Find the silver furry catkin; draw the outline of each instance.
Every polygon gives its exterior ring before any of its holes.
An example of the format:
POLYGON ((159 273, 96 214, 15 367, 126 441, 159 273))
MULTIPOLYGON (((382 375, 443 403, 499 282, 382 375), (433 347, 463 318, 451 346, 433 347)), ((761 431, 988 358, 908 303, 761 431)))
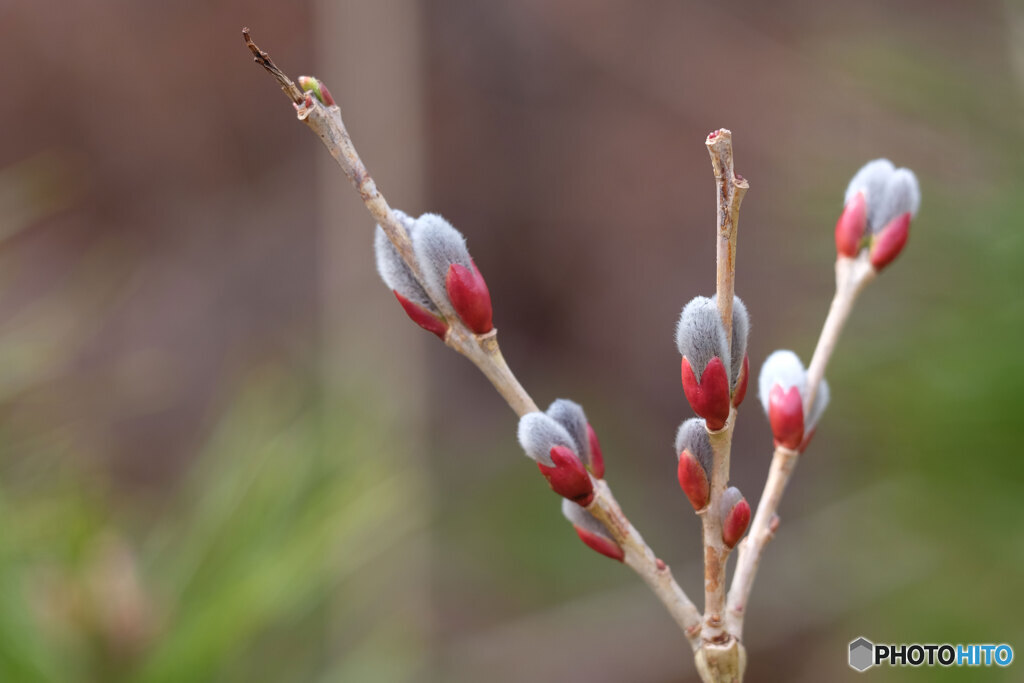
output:
POLYGON ((744 497, 738 488, 734 486, 726 489, 722 494, 720 502, 722 516, 725 517, 729 511, 737 505, 744 497))
POLYGON ((423 285, 431 297, 438 301, 450 301, 446 286, 446 280, 451 264, 458 264, 472 271, 473 265, 463 235, 441 216, 436 214, 425 213, 418 218, 415 232, 411 237, 414 253, 423 276, 423 285))
POLYGON ((873 233, 877 233, 893 219, 905 213, 910 213, 913 218, 919 209, 920 203, 920 190, 916 176, 911 170, 904 168, 899 168, 889 177, 884 195, 880 198, 876 206, 869 205, 869 227, 873 233))
POLYGON ((720 511, 723 541, 727 547, 732 548, 739 542, 748 527, 750 519, 750 507, 738 488, 730 487, 724 491, 720 503, 720 511))
POLYGON ((614 540, 603 524, 581 506, 567 499, 563 499, 561 507, 564 517, 575 526, 583 529, 589 532, 603 537, 614 543, 614 540))
POLYGON ((739 297, 734 296, 732 315, 732 329, 730 375, 730 390, 735 390, 741 371, 746 353, 750 327, 749 315, 746 306, 739 297))
POLYGON ((525 415, 520 419, 517 432, 519 442, 528 457, 549 467, 554 465, 550 453, 553 446, 564 446, 578 455, 575 441, 569 431, 553 418, 542 412, 532 412, 525 415))
POLYGON ((567 499, 562 502, 562 511, 567 520, 571 523, 580 539, 589 547, 599 553, 620 562, 624 560, 625 554, 622 548, 614 539, 601 522, 578 504, 567 499))
POLYGON ((678 429, 675 440, 675 453, 677 458, 685 450, 692 454, 701 465, 709 482, 711 481, 713 453, 704 419, 698 418, 690 418, 682 423, 678 429))
MULTIPOLYGON (((807 396, 807 373, 798 356, 792 350, 777 350, 767 358, 761 368, 758 382, 759 398, 767 415, 770 410, 770 396, 772 388, 777 384, 786 389, 796 387, 802 399, 807 396)), ((804 418, 804 429, 807 433, 814 429, 828 404, 830 396, 827 381, 823 378, 820 384, 810 411, 804 418)))
POLYGON ((857 192, 861 192, 865 195, 867 215, 867 226, 871 233, 876 234, 880 231, 893 219, 905 213, 910 213, 912 217, 916 215, 920 205, 921 196, 918 182, 914 173, 906 168, 895 168, 891 161, 883 158, 868 162, 854 175, 847 188, 843 204, 848 204, 857 192))
POLYGON ((567 430, 576 444, 575 451, 586 466, 591 466, 590 442, 587 427, 588 422, 583 409, 578 403, 567 399, 557 399, 551 403, 546 412, 547 415, 555 420, 567 430))
MULTIPOLYGON (((440 313, 428 294, 415 278, 379 224, 375 231, 374 245, 377 269, 381 278, 389 289, 396 291, 405 298, 432 313, 440 313)), ((416 220, 401 211, 392 209, 394 214, 405 228, 411 239, 416 232, 416 220)))
POLYGON ((715 300, 711 298, 699 296, 687 303, 682 310, 676 329, 676 341, 678 350, 683 357, 687 358, 697 380, 701 381, 703 372, 712 358, 719 357, 728 372, 731 367, 728 345, 715 300))

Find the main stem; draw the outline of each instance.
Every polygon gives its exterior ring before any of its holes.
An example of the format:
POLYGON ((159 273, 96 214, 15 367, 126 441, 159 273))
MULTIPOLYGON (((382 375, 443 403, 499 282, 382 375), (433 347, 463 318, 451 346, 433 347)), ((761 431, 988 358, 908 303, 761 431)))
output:
POLYGON ((735 172, 731 131, 723 128, 709 134, 706 143, 712 163, 716 185, 717 199, 716 284, 717 304, 728 341, 731 345, 732 333, 732 313, 735 284, 736 256, 739 210, 749 185, 745 179, 735 172))
MULTIPOLYGON (((726 569, 730 550, 722 541, 722 520, 721 499, 729 480, 731 441, 737 412, 730 405, 730 414, 725 426, 719 431, 708 431, 713 453, 710 499, 708 504, 701 513, 704 546, 705 610, 701 636, 702 642, 696 661, 699 673, 706 683, 738 683, 742 678, 745 665, 745 652, 741 643, 726 630, 724 618, 726 606, 726 569)), ((731 346, 739 210, 749 184, 735 171, 731 132, 725 128, 710 133, 706 141, 714 172, 716 187, 716 255, 717 259, 716 282, 716 302, 724 329, 727 343, 731 346)))
POLYGON ((709 432, 713 455, 712 485, 709 503, 699 514, 702 519, 704 551, 705 581, 705 608, 702 638, 705 643, 723 644, 729 640, 729 634, 725 629, 723 620, 726 604, 726 568, 730 550, 722 541, 722 519, 720 507, 720 500, 727 486, 730 466, 731 442, 736 413, 733 408, 725 426, 717 432, 709 432))

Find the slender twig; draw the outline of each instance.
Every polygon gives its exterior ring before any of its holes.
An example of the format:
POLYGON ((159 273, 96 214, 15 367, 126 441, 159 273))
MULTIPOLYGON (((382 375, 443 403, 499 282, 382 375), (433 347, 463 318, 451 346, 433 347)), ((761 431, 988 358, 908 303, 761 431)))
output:
POLYGON ((624 562, 638 574, 665 605, 696 651, 700 645, 701 619, 700 612, 675 581, 667 564, 657 557, 622 512, 607 483, 603 480, 595 480, 595 498, 587 510, 604 524, 625 552, 624 562))
MULTIPOLYGON (((773 536, 778 524, 777 510, 786 486, 799 459, 799 453, 780 447, 775 450, 766 483, 748 535, 740 544, 736 568, 728 597, 727 628, 738 640, 742 635, 745 612, 764 548, 773 536)), ((836 291, 817 343, 808 371, 808 386, 803 413, 808 416, 826 367, 859 294, 877 273, 871 265, 866 253, 856 258, 840 256, 836 263, 836 291)))
POLYGON ((808 369, 807 376, 808 388, 804 406, 805 415, 809 414, 827 366, 846 321, 850 314, 857 297, 867 284, 877 275, 865 253, 856 258, 840 256, 836 263, 836 291, 808 369))
POLYGON ((782 496, 799 456, 799 452, 782 447, 777 447, 774 453, 767 480, 749 532, 739 546, 737 563, 728 597, 727 626, 730 633, 739 640, 742 636, 743 616, 764 547, 772 537, 778 523, 777 511, 782 496))
MULTIPOLYGON (((370 213, 381 227, 417 280, 423 281, 407 232, 382 195, 354 147, 337 106, 325 106, 315 98, 301 91, 250 38, 248 29, 243 29, 243 38, 258 63, 272 75, 295 106, 298 119, 306 124, 321 140, 357 190, 370 213)), ((701 618, 699 611, 674 579, 668 566, 657 557, 623 513, 605 480, 594 479, 595 498, 587 510, 603 523, 625 553, 624 562, 642 578, 666 607, 695 650, 699 645, 701 618)), ((483 335, 475 335, 464 326, 446 301, 433 301, 449 323, 445 343, 472 361, 490 381, 518 416, 537 411, 537 405, 518 381, 501 354, 495 330, 483 335)))
POLYGON ((717 303, 726 333, 726 338, 731 344, 732 313, 735 277, 739 209, 749 185, 745 179, 735 172, 731 131, 723 128, 709 134, 706 143, 712 162, 717 190, 717 266, 716 281, 717 303))
POLYGON ((274 77, 286 95, 296 104, 301 104, 305 97, 303 91, 285 74, 275 65, 268 54, 260 49, 251 39, 248 26, 241 30, 246 46, 254 56, 254 60, 274 77))
MULTIPOLYGON (((730 550, 723 541, 721 499, 729 481, 731 443, 736 417, 736 409, 730 408, 729 418, 721 430, 709 432, 713 455, 709 504, 699 514, 702 521, 704 552, 705 609, 702 631, 702 645, 697 658, 698 671, 705 681, 739 681, 746 661, 742 646, 725 628, 726 590, 726 570, 730 550)), ((716 284, 716 302, 725 332, 726 341, 731 347, 739 210, 749 184, 735 171, 731 131, 720 129, 709 134, 706 141, 714 172, 716 187, 716 251, 717 261, 716 284)))
POLYGON ((729 639, 725 630, 723 618, 726 605, 726 567, 730 550, 722 540, 722 518, 720 504, 721 498, 727 486, 730 466, 731 440, 737 412, 733 408, 724 429, 709 432, 713 455, 711 483, 711 493, 708 505, 698 513, 702 521, 704 549, 705 587, 705 604, 702 637, 705 643, 721 644, 729 639))

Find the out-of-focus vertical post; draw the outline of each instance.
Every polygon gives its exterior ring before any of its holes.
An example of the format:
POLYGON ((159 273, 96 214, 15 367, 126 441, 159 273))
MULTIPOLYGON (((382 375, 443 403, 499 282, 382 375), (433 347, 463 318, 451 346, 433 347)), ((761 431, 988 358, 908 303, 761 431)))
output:
MULTIPOLYGON (((411 323, 379 279, 374 262, 372 220, 331 157, 317 153, 319 206, 322 226, 321 269, 323 276, 323 346, 327 421, 354 405, 371 416, 380 433, 372 441, 381 447, 361 456, 386 460, 388 469, 420 479, 415 500, 399 503, 411 513, 429 519, 430 511, 427 453, 425 449, 425 344, 437 341, 411 323)), ((369 168, 393 205, 416 216, 424 210, 424 173, 422 40, 423 8, 420 0, 318 0, 314 5, 318 75, 327 83, 369 168)), ((332 657, 342 657, 352 640, 352 624, 360 624, 361 633, 373 639, 375 657, 362 657, 357 669, 363 679, 384 681, 423 680, 430 628, 429 580, 430 544, 426 530, 389 551, 359 579, 371 593, 360 607, 338 603, 331 612, 334 625, 327 646, 332 657)))

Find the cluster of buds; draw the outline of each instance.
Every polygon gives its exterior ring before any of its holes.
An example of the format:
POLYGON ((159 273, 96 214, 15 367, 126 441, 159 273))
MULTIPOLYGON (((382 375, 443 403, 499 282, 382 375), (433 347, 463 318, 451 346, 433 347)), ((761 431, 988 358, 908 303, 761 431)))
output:
MULTIPOLYGON (((712 478, 713 453, 709 435, 703 419, 691 418, 682 423, 678 430, 675 442, 675 449, 678 456, 678 478, 680 486, 696 512, 701 513, 705 512, 709 503, 712 478)), ((722 522, 722 539, 727 547, 732 548, 744 534, 750 521, 751 510, 748 503, 736 487, 730 487, 723 492, 719 511, 722 522)))
POLYGON ((604 464, 596 434, 589 424, 581 405, 566 399, 556 399, 545 413, 537 412, 528 413, 519 420, 518 439, 527 456, 536 461, 539 469, 554 492, 583 507, 587 506, 593 501, 594 491, 591 475, 599 479, 604 477, 604 464))
MULTIPOLYGON (((714 456, 709 433, 725 428, 731 409, 740 405, 746 393, 749 371, 749 361, 746 352, 750 324, 746 307, 738 297, 734 297, 732 312, 732 336, 730 344, 721 319, 716 298, 696 297, 683 308, 676 330, 677 347, 682 356, 681 375, 684 392, 697 417, 685 421, 678 430, 675 443, 678 465, 677 473, 680 486, 697 513, 705 514, 711 499, 714 456)), ((723 543, 731 549, 745 532, 750 520, 750 507, 738 490, 734 486, 723 493, 716 513, 720 515, 723 543)))
POLYGON ((758 386, 760 400, 769 420, 774 439, 775 445, 801 452, 806 449, 818 422, 829 401, 829 390, 827 382, 822 379, 815 395, 813 404, 805 415, 804 409, 808 391, 807 372, 799 358, 793 351, 779 350, 771 354, 762 365, 758 386))
POLYGON ((872 267, 879 272, 898 256, 907 241, 911 219, 916 215, 920 204, 920 191, 916 175, 907 168, 896 168, 888 159, 877 159, 866 164, 855 174, 846 191, 843 210, 836 224, 835 237, 837 252, 840 257, 856 258, 866 248, 872 267))
POLYGON ((493 331, 491 298, 487 286, 469 253, 463 235, 441 216, 427 213, 415 219, 398 210, 392 211, 409 235, 416 263, 422 277, 421 284, 379 225, 376 230, 375 245, 377 268, 382 279, 393 292, 408 316, 421 327, 444 339, 452 321, 445 316, 444 310, 451 310, 466 328, 479 336, 493 331))
POLYGON ((735 296, 732 311, 732 344, 728 343, 715 298, 696 297, 683 308, 676 330, 677 347, 682 356, 681 377, 685 395, 694 412, 706 421, 708 429, 716 431, 724 427, 732 406, 738 407, 744 398, 747 384, 749 363, 746 353, 749 319, 745 304, 735 296))

